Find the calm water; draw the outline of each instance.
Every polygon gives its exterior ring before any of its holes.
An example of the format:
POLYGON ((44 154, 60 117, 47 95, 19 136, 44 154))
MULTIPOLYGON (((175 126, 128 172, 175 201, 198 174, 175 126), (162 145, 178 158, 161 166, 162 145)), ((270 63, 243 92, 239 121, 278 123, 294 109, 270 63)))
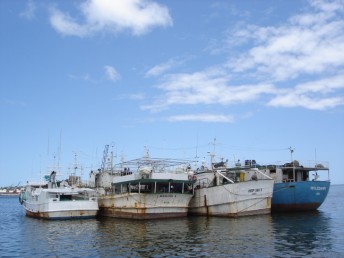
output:
POLYGON ((237 219, 221 218, 192 217, 177 219, 141 221, 107 218, 84 220, 47 221, 26 217, 16 197, 0 197, 0 257, 7 257, 171 257, 318 257, 344 257, 344 185, 332 186, 326 201, 317 212, 307 213, 270 215, 247 217, 237 219))

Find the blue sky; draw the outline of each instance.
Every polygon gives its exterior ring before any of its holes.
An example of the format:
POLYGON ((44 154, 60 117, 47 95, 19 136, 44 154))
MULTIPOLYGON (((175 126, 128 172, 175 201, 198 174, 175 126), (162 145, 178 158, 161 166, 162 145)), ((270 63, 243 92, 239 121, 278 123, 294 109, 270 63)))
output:
POLYGON ((218 158, 223 157, 230 161, 252 159, 264 164, 291 160, 289 147, 294 148, 293 158, 302 161, 315 160, 329 162, 332 184, 344 184, 344 176, 341 161, 344 157, 344 1, 247 1, 214 1, 210 0, 192 1, 148 1, 138 0, 116 1, 103 0, 69 1, 1 0, 0 5, 0 141, 0 186, 23 184, 29 179, 37 178, 51 166, 58 164, 66 174, 72 166, 75 156, 83 168, 84 178, 90 170, 98 168, 101 163, 104 146, 109 143, 118 160, 142 157, 146 145, 152 157, 189 158, 207 158, 207 152, 214 151, 213 143, 216 138, 215 152, 218 158))

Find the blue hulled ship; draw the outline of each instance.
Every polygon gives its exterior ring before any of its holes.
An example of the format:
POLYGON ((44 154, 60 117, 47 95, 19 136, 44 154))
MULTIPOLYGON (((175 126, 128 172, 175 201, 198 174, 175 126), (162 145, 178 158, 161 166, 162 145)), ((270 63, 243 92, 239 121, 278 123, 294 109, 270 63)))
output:
MULTIPOLYGON (((293 161, 280 164, 266 165, 258 165, 255 160, 245 160, 245 168, 256 168, 275 180, 271 206, 271 212, 283 212, 306 211, 317 210, 325 200, 329 191, 330 185, 329 167, 327 162, 317 162, 309 161, 302 164, 299 161, 291 159, 293 161)), ((289 148, 292 156, 293 149, 289 148)))
POLYGON ((312 165, 301 165, 298 161, 294 161, 283 165, 269 165, 264 168, 265 172, 271 176, 275 181, 272 202, 272 212, 295 211, 299 211, 316 210, 325 200, 330 187, 329 172, 329 167, 319 163, 312 165))

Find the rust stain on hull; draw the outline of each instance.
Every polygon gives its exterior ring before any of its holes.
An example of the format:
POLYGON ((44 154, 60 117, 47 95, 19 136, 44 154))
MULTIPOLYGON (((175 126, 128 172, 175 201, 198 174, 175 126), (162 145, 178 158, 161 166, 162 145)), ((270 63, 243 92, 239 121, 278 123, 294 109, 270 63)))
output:
POLYGON ((218 214, 214 214, 210 212, 207 211, 207 214, 200 213, 194 212, 189 212, 188 214, 192 216, 204 216, 211 217, 209 216, 216 217, 224 217, 235 218, 245 216, 265 215, 272 213, 270 208, 265 208, 267 209, 263 209, 251 211, 245 211, 236 213, 218 214))
POLYGON ((179 212, 173 213, 174 212, 168 213, 148 213, 146 208, 143 208, 137 209, 135 213, 133 212, 128 212, 116 210, 114 210, 110 208, 100 208, 99 212, 99 216, 111 217, 122 218, 137 219, 141 220, 150 219, 158 219, 171 218, 186 217, 187 215, 187 211, 183 212, 179 212))
POLYGON ((33 212, 29 210, 26 210, 26 215, 30 217, 42 219, 56 220, 57 219, 76 219, 91 218, 95 218, 97 214, 97 212, 92 211, 88 212, 82 211, 75 211, 68 213, 64 213, 63 216, 52 216, 51 213, 43 212, 33 212))

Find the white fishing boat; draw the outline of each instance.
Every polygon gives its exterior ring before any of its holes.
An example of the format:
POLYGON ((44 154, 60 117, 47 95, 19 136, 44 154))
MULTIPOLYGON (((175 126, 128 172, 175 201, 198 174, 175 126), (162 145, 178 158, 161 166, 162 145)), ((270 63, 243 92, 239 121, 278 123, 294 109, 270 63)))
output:
POLYGON ((112 217, 142 219, 149 219, 179 217, 187 216, 189 203, 193 195, 193 183, 191 167, 183 160, 150 158, 147 151, 145 157, 124 162, 117 165, 118 169, 115 169, 111 166, 106 169, 104 167, 107 151, 105 151, 102 168, 96 173, 91 172, 91 176, 94 180, 99 196, 99 215, 112 217))
POLYGON ((273 192, 273 187, 274 181, 268 176, 261 171, 255 168, 242 168, 238 162, 235 167, 231 168, 227 167, 227 161, 223 161, 215 163, 213 154, 211 154, 211 161, 210 168, 207 168, 204 163, 195 173, 196 181, 194 185, 195 191, 194 197, 190 200, 189 214, 194 215, 219 216, 234 217, 249 215, 266 214, 271 213, 271 200, 273 192))
POLYGON ((91 218, 96 216, 98 211, 98 203, 96 193, 93 189, 75 187, 69 186, 66 181, 58 182, 55 179, 56 173, 54 170, 49 177, 49 182, 37 183, 28 183, 24 190, 19 194, 19 200, 25 210, 27 216, 48 219, 61 219, 84 218, 91 218))

